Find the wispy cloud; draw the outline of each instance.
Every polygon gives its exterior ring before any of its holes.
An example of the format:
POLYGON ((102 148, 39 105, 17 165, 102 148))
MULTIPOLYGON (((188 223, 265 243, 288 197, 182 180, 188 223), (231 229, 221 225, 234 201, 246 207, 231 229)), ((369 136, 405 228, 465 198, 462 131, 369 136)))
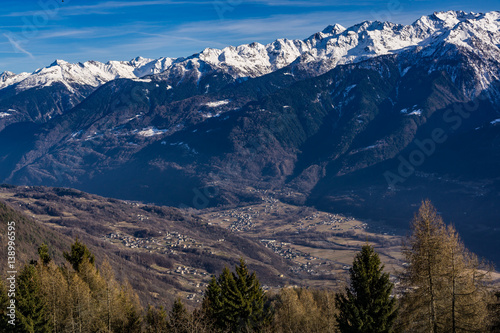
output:
POLYGON ((80 37, 83 38, 87 38, 92 35, 96 33, 97 29, 93 28, 88 28, 84 29, 68 29, 64 30, 56 29, 42 33, 38 36, 37 35, 37 39, 42 39, 63 38, 76 38, 80 37))
POLYGON ((35 58, 32 53, 29 52, 22 47, 18 41, 17 41, 8 34, 7 33, 3 33, 3 36, 6 37, 11 45, 20 52, 25 54, 29 56, 31 59, 35 59, 35 58))

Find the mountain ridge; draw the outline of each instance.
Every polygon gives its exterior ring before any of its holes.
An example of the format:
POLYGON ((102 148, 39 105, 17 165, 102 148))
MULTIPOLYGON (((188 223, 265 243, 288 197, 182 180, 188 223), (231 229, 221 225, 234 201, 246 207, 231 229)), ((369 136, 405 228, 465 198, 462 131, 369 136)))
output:
MULTIPOLYGON (((500 12, 490 12, 485 14, 467 13, 460 11, 447 11, 421 17, 410 25, 404 25, 387 22, 367 21, 345 28, 338 24, 328 26, 321 32, 316 33, 303 40, 278 39, 268 44, 252 43, 226 47, 222 49, 207 48, 188 57, 151 59, 138 57, 128 61, 110 61, 103 63, 91 60, 84 63, 71 64, 63 60, 56 60, 48 67, 37 69, 32 74, 24 72, 17 75, 7 71, 0 74, 0 90, 14 84, 18 90, 25 90, 33 87, 50 84, 50 80, 36 80, 32 76, 51 76, 50 68, 57 67, 68 74, 76 73, 77 67, 89 70, 78 77, 81 81, 73 80, 81 85, 90 85, 96 87, 113 79, 120 78, 140 79, 145 76, 160 74, 175 67, 188 67, 189 61, 198 60, 226 71, 235 78, 246 77, 255 77, 266 74, 289 65, 302 55, 305 63, 310 62, 312 58, 316 61, 332 58, 336 61, 317 74, 321 74, 335 67, 338 63, 343 64, 364 60, 371 53, 375 56, 403 51, 409 47, 425 46, 432 43, 433 34, 439 34, 445 29, 455 29, 461 24, 468 24, 492 30, 498 29, 499 23, 494 23, 500 16, 500 12), (362 51, 351 55, 360 42, 366 44, 362 51), (83 74, 96 78, 92 81, 82 79, 83 74)), ((492 38, 498 43, 498 33, 492 38)), ((68 81, 74 78, 69 75, 68 81)), ((65 82, 61 78, 58 82, 65 82)))

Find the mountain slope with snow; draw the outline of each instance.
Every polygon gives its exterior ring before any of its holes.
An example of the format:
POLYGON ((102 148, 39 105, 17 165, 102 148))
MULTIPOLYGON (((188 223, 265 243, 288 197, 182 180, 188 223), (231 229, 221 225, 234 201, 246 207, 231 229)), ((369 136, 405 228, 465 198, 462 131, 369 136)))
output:
MULTIPOLYGON (((423 51, 431 57, 442 44, 449 44, 464 48, 480 56, 482 52, 490 52, 489 57, 499 54, 500 34, 500 11, 481 14, 448 11, 422 17, 410 25, 366 21, 346 29, 339 25, 330 26, 304 40, 279 39, 272 43, 265 45, 255 43, 233 47, 227 47, 221 50, 208 49, 187 59, 177 59, 166 72, 193 67, 193 63, 205 63, 214 68, 221 69, 235 78, 248 77, 257 77, 287 66, 295 62, 297 66, 310 69, 311 76, 320 75, 340 64, 356 63, 376 56, 406 52, 410 50, 423 51), (479 49, 470 43, 471 39, 488 47, 479 49)), ((160 77, 167 77, 163 73, 160 77)))
POLYGON ((257 77, 285 67, 295 62, 299 66, 309 68, 312 76, 322 74, 340 64, 356 63, 377 56, 402 52, 414 49, 422 50, 432 56, 438 46, 444 43, 464 48, 481 57, 484 52, 499 54, 500 36, 500 12, 491 12, 482 14, 448 11, 422 17, 410 25, 366 21, 346 29, 339 25, 330 26, 304 40, 279 39, 267 45, 254 43, 217 49, 208 48, 199 53, 187 58, 167 58, 153 59, 137 58, 130 61, 110 61, 104 64, 96 61, 74 64, 59 60, 47 67, 38 70, 30 74, 24 73, 16 75, 6 71, 0 75, 0 90, 15 84, 17 92, 34 87, 47 86, 59 81, 71 90, 76 85, 97 87, 108 81, 119 78, 140 78, 144 76, 163 73, 159 78, 167 79, 179 76, 170 74, 196 71, 199 76, 203 75, 205 68, 225 72, 234 78, 257 77), (487 47, 477 48, 477 43, 487 47))
POLYGON ((103 63, 95 61, 88 61, 84 63, 71 64, 63 60, 56 60, 50 66, 39 69, 30 74, 24 73, 17 75, 9 72, 5 72, 0 75, 0 90, 12 85, 16 85, 16 90, 21 91, 36 87, 44 87, 49 86, 57 82, 63 83, 70 91, 74 90, 75 86, 86 86, 97 87, 112 80, 120 78, 136 78, 161 72, 167 68, 172 64, 173 59, 169 58, 162 58, 154 60, 139 57, 128 62, 120 61, 110 61, 107 63, 103 63))

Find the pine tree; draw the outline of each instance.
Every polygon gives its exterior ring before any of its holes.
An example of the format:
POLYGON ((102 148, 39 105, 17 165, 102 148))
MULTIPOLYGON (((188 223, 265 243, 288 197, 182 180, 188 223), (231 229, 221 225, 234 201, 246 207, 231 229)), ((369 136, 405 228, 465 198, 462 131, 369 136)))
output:
POLYGON ((232 277, 227 285, 229 287, 223 295, 225 296, 226 312, 231 323, 231 327, 236 327, 245 331, 259 326, 260 321, 264 319, 264 294, 257 279, 255 272, 250 274, 244 260, 240 258, 240 265, 235 267, 236 273, 232 273, 232 277))
POLYGON ((86 245, 82 243, 76 238, 74 243, 72 244, 70 253, 64 251, 63 255, 66 260, 72 265, 74 270, 78 272, 80 264, 85 261, 93 265, 95 261, 95 257, 86 246, 86 245))
POLYGON ((366 245, 362 247, 361 252, 356 255, 353 266, 350 270, 350 287, 346 289, 345 294, 336 294, 336 304, 340 313, 336 316, 338 328, 342 332, 363 333, 392 332, 393 325, 396 318, 395 299, 390 296, 393 286, 387 273, 382 273, 384 267, 381 263, 378 255, 371 246, 366 245))
POLYGON ((48 246, 44 243, 42 243, 38 249, 39 256, 41 261, 43 265, 48 265, 51 260, 51 258, 49 254, 49 250, 48 246))
POLYGON ((167 325, 168 323, 167 318, 167 314, 162 306, 158 309, 150 305, 147 310, 144 320, 146 328, 146 333, 162 333, 167 331, 167 325))
MULTIPOLYGON (((202 311, 205 317, 214 324, 218 326, 222 326, 222 322, 216 322, 218 318, 221 318, 220 313, 222 310, 222 301, 221 290, 217 276, 213 276, 207 287, 202 304, 202 311)), ((229 275, 229 270, 226 266, 223 271, 223 272, 227 271, 229 275)), ((218 279, 221 280, 221 278, 218 279)))
POLYGON ((16 298, 17 307, 16 308, 16 332, 51 332, 50 320, 49 322, 46 306, 46 301, 43 296, 39 275, 35 266, 33 265, 25 265, 18 278, 18 282, 16 298))
POLYGON ((175 301, 169 315, 168 326, 168 332, 177 333, 190 333, 189 328, 191 319, 189 314, 181 300, 178 297, 175 301))
POLYGON ((236 273, 231 273, 226 266, 218 279, 213 278, 208 287, 204 297, 203 306, 207 317, 219 328, 239 332, 245 332, 257 329, 268 321, 264 308, 265 295, 256 276, 255 272, 250 274, 244 260, 240 258, 240 265, 236 267, 236 273))

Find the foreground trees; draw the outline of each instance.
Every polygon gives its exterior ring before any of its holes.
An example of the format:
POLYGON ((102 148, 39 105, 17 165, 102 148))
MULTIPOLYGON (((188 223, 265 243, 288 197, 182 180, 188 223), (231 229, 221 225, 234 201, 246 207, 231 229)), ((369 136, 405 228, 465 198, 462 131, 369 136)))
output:
POLYGON ((58 266, 50 256, 48 247, 42 243, 39 249, 39 259, 24 266, 18 275, 16 297, 16 327, 7 326, 7 306, 9 299, 5 283, 0 282, 0 332, 176 332, 180 333, 229 332, 308 332, 392 332, 396 321, 396 332, 498 332, 500 327, 500 293, 486 289, 487 272, 476 256, 467 250, 452 226, 446 226, 430 202, 425 200, 411 223, 411 233, 402 249, 407 262, 396 297, 391 296, 393 287, 378 255, 371 246, 365 245, 355 257, 350 272, 350 285, 344 292, 335 294, 334 291, 285 287, 276 292, 264 293, 255 273, 251 274, 242 258, 233 273, 227 266, 219 276, 214 276, 206 289, 201 308, 190 311, 178 298, 168 311, 162 307, 150 307, 145 312, 130 284, 118 282, 110 263, 105 260, 97 267, 92 252, 78 238, 68 252, 64 253, 67 263, 58 266), (398 305, 398 318, 396 319, 396 301, 398 305))
POLYGON ((30 264, 25 266, 18 278, 17 299, 16 318, 17 322, 16 325, 21 331, 28 332, 51 332, 48 315, 47 306, 43 293, 40 275, 35 266, 30 264))
POLYGON ((203 310, 207 318, 212 321, 215 326, 223 330, 229 330, 233 332, 251 332, 258 329, 267 323, 267 315, 264 309, 265 296, 255 273, 250 274, 244 260, 240 258, 240 265, 235 267, 236 273, 231 273, 226 266, 218 279, 214 276, 207 288, 203 303, 203 310))
POLYGON ((401 313, 400 328, 414 332, 487 332, 487 290, 485 285, 486 271, 482 270, 478 258, 467 250, 463 244, 453 226, 446 227, 442 219, 429 201, 424 201, 414 218, 411 225, 412 233, 402 250, 408 264, 402 279, 402 283, 406 290, 402 301, 403 307, 401 313))
POLYGON ((320 333, 336 332, 335 323, 335 315, 337 311, 334 300, 335 295, 332 291, 322 290, 310 290, 302 288, 282 288, 273 302, 274 313, 271 327, 269 329, 270 332, 283 333, 287 332, 320 333))
POLYGON ((393 286, 389 279, 389 274, 383 272, 383 266, 378 255, 371 246, 366 245, 362 247, 361 252, 356 255, 353 266, 350 270, 350 287, 345 289, 345 294, 338 293, 335 298, 339 313, 336 317, 338 329, 342 332, 363 333, 392 332, 392 327, 396 318, 396 300, 390 296, 393 286))
MULTIPOLYGON (((42 244, 39 249, 40 259, 24 266, 18 277, 18 282, 16 290, 16 317, 15 326, 7 324, 2 312, 0 316, 0 331, 27 332, 141 332, 142 326, 142 309, 136 294, 128 283, 122 284, 117 282, 112 272, 111 266, 105 261, 99 271, 94 263, 94 257, 85 245, 76 240, 72 247, 70 253, 64 254, 72 267, 58 266, 49 258, 47 245, 42 244)), ((5 294, 1 292, 0 303, 5 303, 5 294)))

